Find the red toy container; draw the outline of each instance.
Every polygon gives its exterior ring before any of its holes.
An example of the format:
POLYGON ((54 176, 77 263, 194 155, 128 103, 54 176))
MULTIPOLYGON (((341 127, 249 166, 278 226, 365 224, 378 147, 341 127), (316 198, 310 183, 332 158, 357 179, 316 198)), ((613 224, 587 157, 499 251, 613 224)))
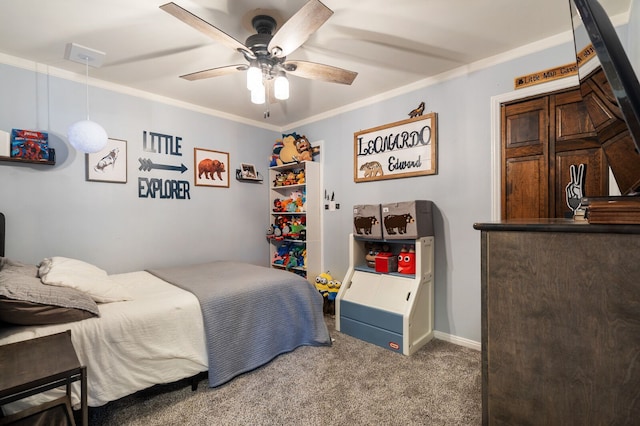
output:
POLYGON ((393 272, 397 272, 397 256, 389 252, 381 252, 376 255, 375 260, 375 268, 376 272, 386 273, 393 272))

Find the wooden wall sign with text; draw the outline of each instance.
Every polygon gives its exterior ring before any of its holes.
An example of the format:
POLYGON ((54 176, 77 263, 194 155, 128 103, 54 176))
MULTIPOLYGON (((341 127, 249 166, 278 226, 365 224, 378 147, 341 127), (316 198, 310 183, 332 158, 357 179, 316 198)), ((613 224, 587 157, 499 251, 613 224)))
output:
POLYGON ((571 63, 557 67, 542 71, 515 78, 514 83, 514 88, 518 89, 567 77, 578 74, 578 67, 583 65, 595 56, 595 51, 592 44, 591 44, 578 53, 575 63, 571 63))
POLYGON ((424 175, 432 175, 437 173, 437 114, 432 112, 424 115, 354 133, 354 182, 362 182, 409 177, 424 175))

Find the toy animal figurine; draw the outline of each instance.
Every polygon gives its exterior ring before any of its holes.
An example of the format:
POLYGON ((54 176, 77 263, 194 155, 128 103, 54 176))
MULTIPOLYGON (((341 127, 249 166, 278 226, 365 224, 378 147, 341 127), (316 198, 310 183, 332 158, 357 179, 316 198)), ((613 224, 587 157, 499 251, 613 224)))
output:
POLYGON ((420 116, 423 114, 425 107, 425 103, 423 102, 421 102, 418 107, 412 110, 408 115, 412 118, 419 116, 420 116))

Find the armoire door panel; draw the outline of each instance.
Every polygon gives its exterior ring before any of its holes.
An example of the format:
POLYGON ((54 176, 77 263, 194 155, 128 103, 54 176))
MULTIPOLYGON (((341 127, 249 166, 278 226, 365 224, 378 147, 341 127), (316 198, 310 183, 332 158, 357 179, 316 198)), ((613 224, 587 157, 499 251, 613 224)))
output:
POLYGON ((555 106, 555 137, 556 143, 567 141, 572 141, 577 139, 598 138, 595 129, 588 114, 586 106, 583 101, 579 90, 572 91, 556 95, 553 98, 555 106))
POLYGON ((526 101, 516 105, 509 105, 503 111, 504 125, 503 129, 504 135, 504 149, 521 148, 546 144, 548 123, 548 103, 544 100, 535 99, 537 100, 526 101))
MULTIPOLYGON (((564 217, 568 212, 565 189, 568 182, 571 164, 584 164, 588 167, 585 183, 586 195, 595 196, 608 195, 608 156, 596 134, 596 125, 592 122, 580 89, 576 88, 502 105, 502 219, 564 217)), ((602 120, 607 122, 611 119, 605 111, 602 120)), ((627 149, 621 149, 621 154, 629 155, 627 149)), ((594 82, 594 90, 600 90, 594 82)), ((627 180, 634 180, 634 175, 627 180)))
POLYGON ((536 156, 532 157, 522 157, 507 159, 505 166, 506 174, 506 178, 504 183, 502 204, 503 208, 503 217, 506 219, 513 219, 546 217, 548 213, 547 200, 547 168, 545 159, 541 156, 536 156))

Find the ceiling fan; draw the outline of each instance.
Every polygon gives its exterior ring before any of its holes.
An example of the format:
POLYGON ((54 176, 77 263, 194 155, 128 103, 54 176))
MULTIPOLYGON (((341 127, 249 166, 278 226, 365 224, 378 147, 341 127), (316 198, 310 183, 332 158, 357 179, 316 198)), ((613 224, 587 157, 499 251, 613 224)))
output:
POLYGON ((244 44, 233 37, 178 5, 172 2, 160 6, 161 9, 208 36, 242 54, 248 63, 224 66, 187 74, 179 77, 192 81, 220 76, 240 71, 247 71, 247 87, 251 92, 252 102, 260 104, 265 102, 265 92, 279 100, 288 99, 288 86, 287 73, 304 78, 348 85, 352 84, 358 73, 333 66, 308 61, 288 60, 285 58, 299 47, 334 13, 319 0, 310 0, 274 33, 277 23, 273 17, 265 14, 260 14, 252 18, 251 23, 256 33, 248 37, 244 44))

